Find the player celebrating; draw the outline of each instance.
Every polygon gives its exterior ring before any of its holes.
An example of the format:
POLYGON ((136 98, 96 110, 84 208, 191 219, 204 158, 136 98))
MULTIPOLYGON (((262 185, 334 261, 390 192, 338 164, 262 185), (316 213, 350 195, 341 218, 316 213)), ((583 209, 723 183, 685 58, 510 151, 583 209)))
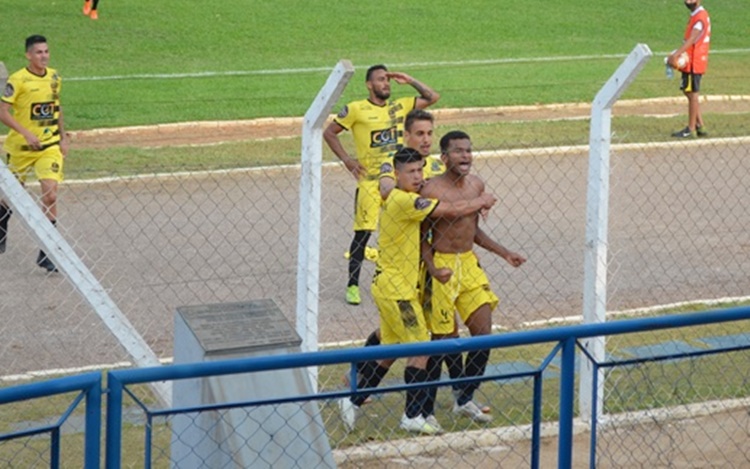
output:
MULTIPOLYGON (((60 103, 61 77, 55 70, 47 67, 49 60, 49 51, 46 38, 37 34, 26 38, 26 55, 29 65, 10 76, 0 101, 0 121, 10 128, 3 148, 7 154, 8 167, 23 184, 32 167, 40 183, 42 195, 42 203, 47 217, 54 226, 57 219, 57 198, 58 184, 63 178, 63 161, 68 149, 68 139, 64 130, 63 112, 60 103)), ((3 199, 0 203, 0 254, 6 250, 8 222, 12 212, 3 199)), ((57 271, 55 265, 49 260, 44 252, 40 250, 37 260, 38 265, 50 272, 57 271)))
POLYGON ((696 136, 702 137, 707 136, 700 108, 699 94, 702 76, 706 73, 711 33, 711 25, 708 13, 701 5, 701 0, 685 0, 685 4, 691 13, 685 32, 683 44, 668 57, 668 63, 673 67, 682 71, 681 89, 688 100, 688 126, 683 129, 672 134, 673 137, 682 138, 692 138, 696 136), (687 65, 683 68, 678 67, 678 59, 685 51, 688 56, 687 65))
POLYGON ((407 113, 413 109, 423 109, 437 102, 440 96, 434 90, 405 73, 389 72, 384 65, 374 65, 367 70, 366 83, 369 93, 368 99, 352 102, 346 105, 324 132, 324 138, 331 149, 356 179, 354 234, 349 250, 350 254, 346 295, 347 304, 360 305, 359 278, 368 240, 376 228, 382 200, 379 190, 379 177, 382 164, 390 161, 401 140, 400 134, 403 130, 403 122, 407 113), (391 78, 400 84, 409 84, 420 93, 419 97, 391 99, 391 78), (351 157, 340 142, 338 134, 345 130, 351 130, 356 144, 356 158, 351 157))
MULTIPOLYGON (((491 208, 496 200, 494 196, 484 193, 471 198, 444 203, 420 196, 418 192, 423 183, 423 170, 424 162, 420 153, 414 149, 404 148, 397 152, 393 159, 395 169, 396 185, 385 202, 380 219, 379 256, 372 285, 372 294, 380 314, 380 326, 383 344, 410 343, 429 340, 430 336, 427 329, 417 286, 420 267, 420 235, 421 223, 428 215, 452 217, 461 216, 491 208)), ((442 431, 436 421, 429 422, 422 414, 424 403, 428 396, 426 388, 407 390, 405 412, 401 419, 400 428, 419 433, 435 434, 442 431)), ((404 381, 408 384, 424 383, 427 379, 427 357, 409 357, 404 373, 404 381)), ((380 364, 361 370, 358 380, 358 388, 376 387, 384 375, 377 370, 387 370, 394 360, 387 360, 380 364)), ((339 402, 344 423, 350 431, 354 426, 358 411, 366 396, 361 395, 344 399, 339 402)))
MULTIPOLYGON (((433 213, 427 223, 432 233, 432 246, 425 246, 423 241, 422 255, 432 279, 431 304, 429 321, 433 339, 457 336, 455 317, 456 310, 473 336, 491 334, 492 312, 497 305, 498 299, 489 287, 489 282, 472 249, 475 243, 505 259, 511 266, 518 267, 527 260, 492 240, 478 225, 478 213, 450 216, 433 213)), ((439 198, 443 203, 469 199, 483 193, 485 189, 484 181, 470 173, 472 158, 471 140, 463 131, 450 131, 440 139, 441 157, 446 166, 445 173, 428 181, 420 193, 426 198, 439 198)), ((478 383, 468 384, 457 394, 453 412, 467 416, 478 422, 487 422, 491 420, 473 400, 478 383)), ((468 352, 463 371, 463 377, 478 377, 483 375, 489 358, 489 350, 468 352)))

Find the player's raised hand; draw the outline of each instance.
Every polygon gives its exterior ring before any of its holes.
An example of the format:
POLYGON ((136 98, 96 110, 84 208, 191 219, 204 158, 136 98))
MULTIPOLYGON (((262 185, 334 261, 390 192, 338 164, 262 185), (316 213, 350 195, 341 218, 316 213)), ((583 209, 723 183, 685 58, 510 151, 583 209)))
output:
POLYGON ((411 84, 414 79, 410 75, 400 72, 389 72, 385 75, 390 79, 394 79, 398 84, 411 84))

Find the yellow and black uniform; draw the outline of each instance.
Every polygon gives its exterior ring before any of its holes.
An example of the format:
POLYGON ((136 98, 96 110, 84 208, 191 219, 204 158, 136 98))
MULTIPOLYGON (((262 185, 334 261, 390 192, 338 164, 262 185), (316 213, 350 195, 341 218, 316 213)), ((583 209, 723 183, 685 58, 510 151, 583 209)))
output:
MULTIPOLYGON (((444 173, 446 169, 445 165, 440 158, 432 157, 434 156, 428 156, 424 158, 425 162, 425 165, 423 169, 423 176, 425 181, 444 173)), ((379 177, 382 178, 387 177, 395 180, 395 172, 392 163, 388 162, 381 165, 379 177)))
POLYGON ((37 136, 42 146, 42 150, 32 150, 22 135, 11 128, 5 141, 3 148, 8 155, 8 167, 23 181, 33 166, 38 179, 50 179, 60 182, 63 177, 63 156, 59 146, 61 138, 59 126, 61 78, 54 69, 47 68, 43 76, 36 75, 25 68, 9 76, 1 100, 12 106, 14 117, 19 124, 37 136))
POLYGON ((435 269, 448 268, 454 272, 446 283, 432 282, 430 300, 430 309, 427 315, 428 327, 432 333, 444 335, 451 334, 455 327, 455 312, 456 310, 465 324, 471 314, 483 305, 488 304, 493 311, 499 302, 498 298, 492 291, 489 285, 489 280, 480 265, 476 254, 472 251, 460 253, 449 253, 433 252, 433 258, 435 269))
POLYGON ((354 231, 376 231, 382 199, 379 190, 379 177, 383 163, 392 164, 392 158, 403 138, 403 126, 406 114, 416 107, 416 97, 389 100, 384 106, 377 105, 366 99, 352 102, 342 109, 334 120, 341 127, 352 132, 355 143, 356 158, 366 170, 366 176, 358 181, 355 210, 354 231))
POLYGON ((380 218, 379 253, 371 290, 375 302, 380 314, 382 344, 406 343, 429 340, 429 334, 427 330, 418 292, 420 261, 420 223, 429 216, 439 204, 438 200, 425 198, 416 193, 407 192, 395 187, 386 201, 380 218))

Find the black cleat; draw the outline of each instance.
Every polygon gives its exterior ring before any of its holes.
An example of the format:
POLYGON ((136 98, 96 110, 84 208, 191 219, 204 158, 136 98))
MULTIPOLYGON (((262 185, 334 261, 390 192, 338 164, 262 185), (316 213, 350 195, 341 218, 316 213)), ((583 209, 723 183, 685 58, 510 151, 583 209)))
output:
POLYGON ((44 252, 40 250, 38 257, 36 261, 38 266, 45 269, 49 272, 58 272, 58 270, 52 261, 48 258, 44 252))
POLYGON ((696 137, 695 133, 690 131, 689 127, 687 127, 683 129, 676 132, 672 133, 672 137, 678 138, 689 139, 694 138, 696 137))
POLYGON ((696 133, 698 137, 706 137, 709 135, 708 133, 703 127, 699 126, 697 127, 696 128, 696 133))

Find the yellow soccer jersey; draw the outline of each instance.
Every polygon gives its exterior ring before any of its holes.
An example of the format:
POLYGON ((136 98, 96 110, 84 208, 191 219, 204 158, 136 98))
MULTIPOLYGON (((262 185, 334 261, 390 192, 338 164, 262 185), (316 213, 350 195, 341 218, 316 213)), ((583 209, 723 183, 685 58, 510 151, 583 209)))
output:
POLYGON ((438 200, 425 198, 416 193, 407 192, 395 187, 386 200, 380 218, 380 228, 378 245, 379 255, 372 287, 373 295, 388 299, 409 300, 416 299, 420 265, 420 223, 431 214, 438 204, 438 200))
MULTIPOLYGON (((59 117, 60 103, 61 78, 54 69, 47 68, 44 76, 37 76, 25 68, 11 75, 8 80, 1 99, 12 106, 14 118, 25 128, 29 130, 37 136, 44 147, 59 143, 60 137, 58 122, 59 117)), ((3 149, 10 154, 30 150, 24 137, 16 131, 11 129, 8 134, 3 149)))
MULTIPOLYGON (((428 156, 424 159, 425 163, 423 170, 423 175, 424 181, 440 175, 444 173, 446 168, 441 159, 432 156, 428 156)), ((395 171, 392 162, 386 162, 381 164, 379 178, 383 178, 387 177, 396 180, 395 171)))
POLYGON ((392 156, 403 139, 403 126, 406 114, 416 107, 416 97, 389 100, 384 106, 378 106, 367 100, 354 101, 345 106, 333 120, 344 129, 351 131, 355 142, 357 160, 366 168, 368 177, 377 177, 380 171, 380 166, 384 159, 392 156))
POLYGON ((440 158, 438 158, 431 156, 425 157, 425 166, 423 172, 423 176, 425 180, 427 180, 440 175, 444 173, 446 169, 445 165, 440 158))

